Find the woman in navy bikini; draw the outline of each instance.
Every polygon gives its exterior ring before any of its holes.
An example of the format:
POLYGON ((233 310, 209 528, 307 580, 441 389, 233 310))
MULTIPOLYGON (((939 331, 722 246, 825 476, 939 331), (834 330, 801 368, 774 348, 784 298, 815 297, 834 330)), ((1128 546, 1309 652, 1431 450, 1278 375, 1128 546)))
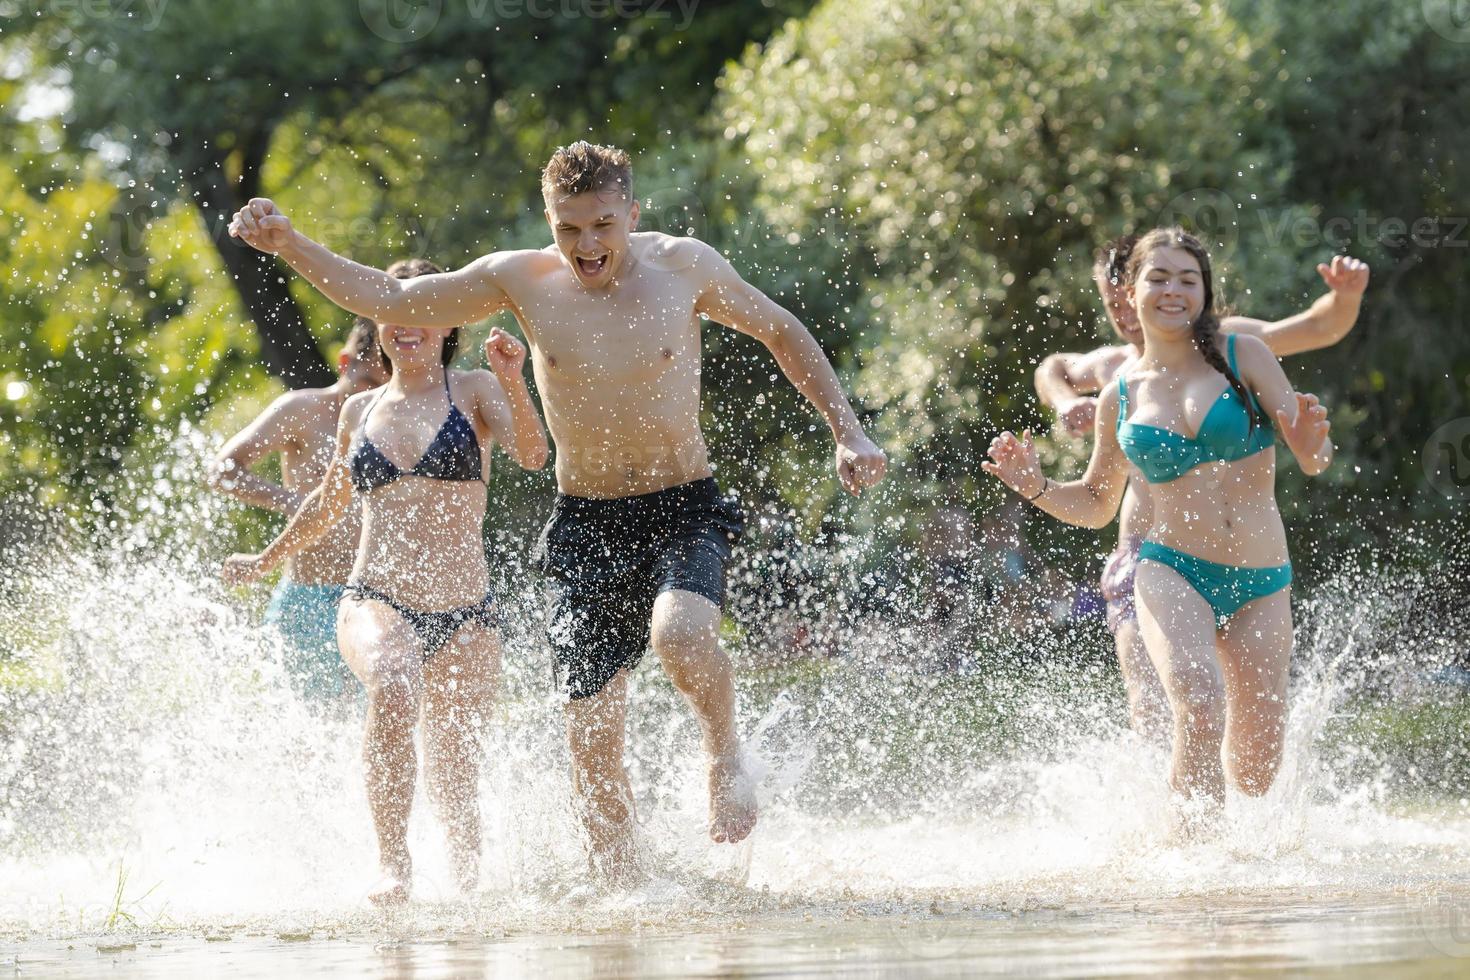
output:
MULTIPOLYGON (((361 496, 364 520, 354 568, 338 613, 338 636, 343 657, 368 692, 364 755, 368 796, 379 844, 383 880, 369 896, 379 905, 407 901, 412 874, 406 831, 417 769, 412 730, 422 715, 429 795, 446 826, 458 884, 467 892, 477 886, 481 823, 476 790, 481 757, 480 734, 492 703, 500 666, 495 607, 481 533, 487 507, 485 480, 488 442, 499 442, 515 462, 530 470, 544 466, 548 455, 546 435, 521 373, 526 349, 517 339, 494 329, 484 347, 491 371, 449 371, 460 332, 378 325, 381 348, 392 364, 392 380, 379 390, 348 398, 340 416, 336 454, 321 485, 303 503, 281 534, 259 555, 234 555, 225 562, 224 579, 236 584, 254 580, 325 533, 361 496)), ((400 279, 441 271, 421 259, 390 267, 400 279)))
POLYGON ((1082 479, 1056 484, 1043 474, 1028 431, 1021 439, 1006 431, 994 440, 983 468, 1044 511, 1071 524, 1100 528, 1116 516, 1131 464, 1154 492, 1154 526, 1141 551, 1134 591, 1145 645, 1164 685, 1175 720, 1170 785, 1184 798, 1201 800, 1207 813, 1223 799, 1226 778, 1245 794, 1260 795, 1269 788, 1279 765, 1285 726, 1287 673, 1292 642, 1291 575, 1285 533, 1274 495, 1276 453, 1272 422, 1306 474, 1318 475, 1332 462, 1326 412, 1314 396, 1294 393, 1277 360, 1259 338, 1219 335, 1209 254, 1195 237, 1175 228, 1152 231, 1137 244, 1126 277, 1144 334, 1144 355, 1098 397, 1093 456, 1082 479))

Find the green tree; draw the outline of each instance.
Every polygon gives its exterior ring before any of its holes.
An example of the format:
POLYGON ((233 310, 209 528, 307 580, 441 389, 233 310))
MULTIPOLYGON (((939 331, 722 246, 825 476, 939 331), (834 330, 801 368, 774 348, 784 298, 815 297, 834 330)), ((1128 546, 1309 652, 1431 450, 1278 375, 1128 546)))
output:
POLYGON ((9 385, 0 406, 7 450, 0 471, 3 486, 86 504, 132 450, 213 412, 222 426, 236 424, 274 395, 260 368, 294 385, 328 381, 325 357, 350 320, 273 261, 223 238, 225 217, 254 193, 275 195, 312 232, 362 261, 380 265, 409 253, 453 267, 489 249, 543 242, 537 171, 553 146, 589 132, 639 150, 658 149, 695 124, 714 95, 713 79, 729 56, 809 2, 785 0, 752 16, 727 7, 699 13, 689 25, 661 17, 552 23, 529 17, 497 20, 491 4, 448 4, 431 30, 396 34, 387 5, 261 3, 242 8, 179 0, 162 6, 53 4, 39 11, 1 4, 6 171, 0 185, 0 251, 8 271, 0 380, 9 385))
POLYGON ((980 442, 998 426, 1039 423, 1029 377, 1040 355, 1094 339, 1097 306, 1090 282, 1091 250, 1102 238, 1172 218, 1199 227, 1222 248, 1233 283, 1250 282, 1255 293, 1291 282, 1273 261, 1257 260, 1249 230, 1219 201, 1279 198, 1291 161, 1283 135, 1259 119, 1269 87, 1251 58, 1253 40, 1214 4, 1192 5, 1172 18, 1167 40, 1151 27, 1152 7, 1068 1, 1046 5, 870 2, 827 5, 788 27, 722 79, 724 120, 730 134, 740 139, 762 180, 764 205, 777 223, 799 235, 833 238, 848 250, 848 271, 865 283, 852 317, 870 335, 859 389, 869 404, 883 407, 891 433, 922 461, 957 464, 960 473, 974 472, 980 442))
POLYGON ((1456 505, 1425 483, 1422 456, 1432 430, 1470 411, 1470 334, 1459 327, 1470 317, 1470 295, 1464 287, 1464 267, 1470 252, 1470 75, 1470 29, 1455 17, 1453 0, 1401 4, 1386 0, 1348 0, 1333 5, 1330 17, 1298 4, 1239 0, 1233 6, 1252 32, 1268 40, 1255 53, 1263 71, 1273 63, 1289 65, 1293 79, 1269 106, 1274 123, 1290 135, 1294 160, 1288 194, 1315 206, 1311 221, 1292 226, 1265 212, 1252 218, 1272 231, 1276 252, 1321 244, 1366 258, 1375 272, 1361 327, 1339 347, 1312 358, 1315 378, 1346 396, 1355 410, 1353 427, 1342 427, 1338 435, 1364 463, 1351 478, 1365 494, 1423 512, 1446 512, 1456 505))
MULTIPOLYGON (((529 162, 517 149, 571 137, 578 127, 621 120, 644 126, 643 141, 708 100, 713 76, 727 56, 799 3, 788 2, 743 18, 727 8, 681 21, 661 5, 628 22, 590 15, 554 24, 530 12, 481 3, 403 5, 391 0, 320 4, 265 0, 241 8, 200 0, 175 0, 165 5, 61 5, 10 17, 20 39, 10 45, 11 57, 26 57, 33 78, 47 74, 70 98, 65 131, 72 145, 99 150, 125 186, 112 215, 115 260, 133 272, 144 256, 137 244, 153 218, 175 198, 196 207, 222 265, 259 333, 260 355, 271 372, 292 385, 329 383, 331 375, 279 262, 237 245, 227 234, 228 217, 251 197, 279 191, 263 179, 283 123, 302 125, 314 135, 306 149, 374 147, 378 135, 355 118, 391 107, 409 111, 431 103, 449 111, 452 120, 441 137, 410 129, 398 151, 428 158, 463 173, 486 151, 508 155, 517 168, 529 162), (657 97, 631 87, 664 79, 657 97), (599 114, 611 97, 627 94, 628 103, 599 114)), ((363 174, 380 182, 386 175, 370 151, 361 155, 363 174)))

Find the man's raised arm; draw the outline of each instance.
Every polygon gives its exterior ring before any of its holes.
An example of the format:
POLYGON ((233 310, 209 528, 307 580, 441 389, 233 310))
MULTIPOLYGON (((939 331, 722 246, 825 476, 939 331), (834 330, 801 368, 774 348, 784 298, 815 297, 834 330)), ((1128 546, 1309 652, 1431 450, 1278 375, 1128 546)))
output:
POLYGON ((294 513, 306 495, 252 473, 250 468, 269 455, 283 453, 300 444, 299 423, 295 409, 299 402, 300 394, 292 392, 278 398, 267 410, 225 443, 208 470, 207 483, 211 490, 232 496, 244 503, 288 515, 294 513))
POLYGON ((1054 410, 1065 431, 1074 438, 1082 438, 1092 432, 1095 415, 1097 395, 1132 354, 1132 348, 1126 345, 1112 345, 1086 353, 1053 353, 1042 360, 1034 374, 1035 388, 1042 404, 1054 410))
POLYGON ((291 222, 269 199, 255 198, 235 214, 228 232, 260 251, 275 254, 338 306, 376 321, 425 328, 447 328, 477 322, 510 305, 508 297, 495 281, 495 254, 485 256, 456 271, 404 279, 340 256, 292 228, 291 222))
POLYGON ((672 248, 693 250, 693 265, 704 281, 696 307, 696 311, 759 340, 774 356, 781 370, 793 385, 821 414, 832 432, 837 448, 836 468, 843 487, 854 494, 881 481, 886 469, 886 456, 866 435, 826 355, 808 329, 792 314, 742 278, 730 263, 712 247, 691 238, 673 243, 672 248))
POLYGON ((1314 302, 1307 310, 1280 321, 1270 322, 1244 317, 1228 317, 1221 322, 1224 332, 1256 336, 1263 340, 1278 358, 1333 346, 1344 338, 1356 323, 1370 275, 1369 267, 1363 261, 1339 254, 1329 263, 1318 264, 1317 270, 1330 290, 1314 302))

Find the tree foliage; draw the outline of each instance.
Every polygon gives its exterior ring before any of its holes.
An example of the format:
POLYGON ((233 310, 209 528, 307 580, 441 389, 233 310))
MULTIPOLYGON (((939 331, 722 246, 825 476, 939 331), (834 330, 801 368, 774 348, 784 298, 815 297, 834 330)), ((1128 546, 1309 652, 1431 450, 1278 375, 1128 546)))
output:
MULTIPOLYGON (((1429 510, 1446 504, 1423 489, 1421 448, 1434 427, 1465 414, 1470 374, 1463 267, 1470 121, 1470 40, 1440 1, 1346 0, 1331 12, 1281 0, 1170 4, 1165 28, 1157 5, 1066 0, 1051 3, 865 0, 701 5, 687 24, 674 17, 540 19, 487 3, 216 4, 54 4, 24 11, 0 0, 7 169, 0 176, 0 256, 5 261, 0 484, 90 503, 102 478, 145 442, 189 420, 232 426, 276 391, 266 371, 293 384, 326 380, 325 359, 350 319, 280 268, 223 237, 225 216, 252 194, 277 197, 307 232, 372 265, 415 254, 452 267, 493 248, 545 242, 535 175, 553 146, 587 134, 634 150, 645 228, 698 235, 720 246, 749 278, 803 317, 847 375, 900 465, 884 506, 900 514, 914 496, 960 493, 977 502, 979 454, 996 428, 1045 424, 1030 387, 1033 367, 1046 352, 1108 341, 1089 277, 1092 247, 1119 232, 1180 220, 1213 242, 1226 298, 1238 311, 1271 319, 1297 310, 1320 292, 1313 265, 1344 246, 1376 267, 1362 327, 1338 349, 1290 364, 1289 373, 1332 404, 1344 461, 1309 493, 1286 496, 1328 514, 1344 486, 1429 510), (1418 219, 1433 219, 1435 235, 1411 234, 1418 219)), ((827 468, 825 435, 757 343, 715 328, 708 331, 708 429, 725 481, 805 507, 813 525, 834 500, 811 491, 827 468)), ((1058 440, 1047 451, 1075 467, 1079 447, 1058 440)))
MULTIPOLYGON (((1213 248, 1226 300, 1241 312, 1271 320, 1295 311, 1321 291, 1312 268, 1343 244, 1380 266, 1364 328, 1326 364, 1371 357, 1370 367, 1305 375, 1335 406, 1348 457, 1333 478, 1340 484, 1359 462, 1401 479, 1394 492, 1422 503, 1418 452, 1434 418, 1461 410, 1465 374, 1445 375, 1437 348, 1408 353, 1378 332, 1389 319, 1442 317, 1464 307, 1463 280, 1448 265, 1463 253, 1397 255, 1368 240, 1344 242, 1294 233, 1350 208, 1447 217, 1469 199, 1462 168, 1470 100, 1439 95, 1465 89, 1470 44, 1448 42, 1420 15, 1381 0, 1361 0, 1327 26, 1317 10, 1287 3, 1173 5, 1163 32, 1157 6, 1066 0, 1049 4, 866 1, 824 4, 774 37, 722 78, 724 133, 739 141, 761 181, 760 205, 781 229, 837 240, 865 279, 852 316, 864 347, 858 390, 885 418, 892 438, 928 473, 973 480, 983 447, 998 428, 1045 424, 1032 395, 1031 374, 1044 354, 1106 342, 1090 277, 1091 249, 1116 234, 1176 221, 1201 232, 1213 248), (1405 398, 1374 397, 1391 371, 1417 360, 1408 377, 1440 389, 1405 416, 1405 398), (1434 268, 1433 284, 1410 300, 1398 295, 1406 261, 1434 268)), ((1464 340, 1445 337, 1454 362, 1464 365, 1464 340)), ((1313 504, 1330 506, 1331 482, 1313 504)))

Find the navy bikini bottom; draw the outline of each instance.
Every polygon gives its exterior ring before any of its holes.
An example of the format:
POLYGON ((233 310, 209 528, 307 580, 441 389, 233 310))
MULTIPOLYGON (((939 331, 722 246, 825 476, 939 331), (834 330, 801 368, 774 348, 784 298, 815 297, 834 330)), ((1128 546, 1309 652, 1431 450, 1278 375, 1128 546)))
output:
POLYGON ((423 611, 404 605, 385 593, 366 585, 349 583, 344 589, 345 595, 382 602, 397 611, 414 631, 417 636, 426 661, 439 651, 462 626, 471 622, 492 628, 498 628, 500 621, 493 594, 488 594, 480 601, 472 605, 444 611, 423 611))

